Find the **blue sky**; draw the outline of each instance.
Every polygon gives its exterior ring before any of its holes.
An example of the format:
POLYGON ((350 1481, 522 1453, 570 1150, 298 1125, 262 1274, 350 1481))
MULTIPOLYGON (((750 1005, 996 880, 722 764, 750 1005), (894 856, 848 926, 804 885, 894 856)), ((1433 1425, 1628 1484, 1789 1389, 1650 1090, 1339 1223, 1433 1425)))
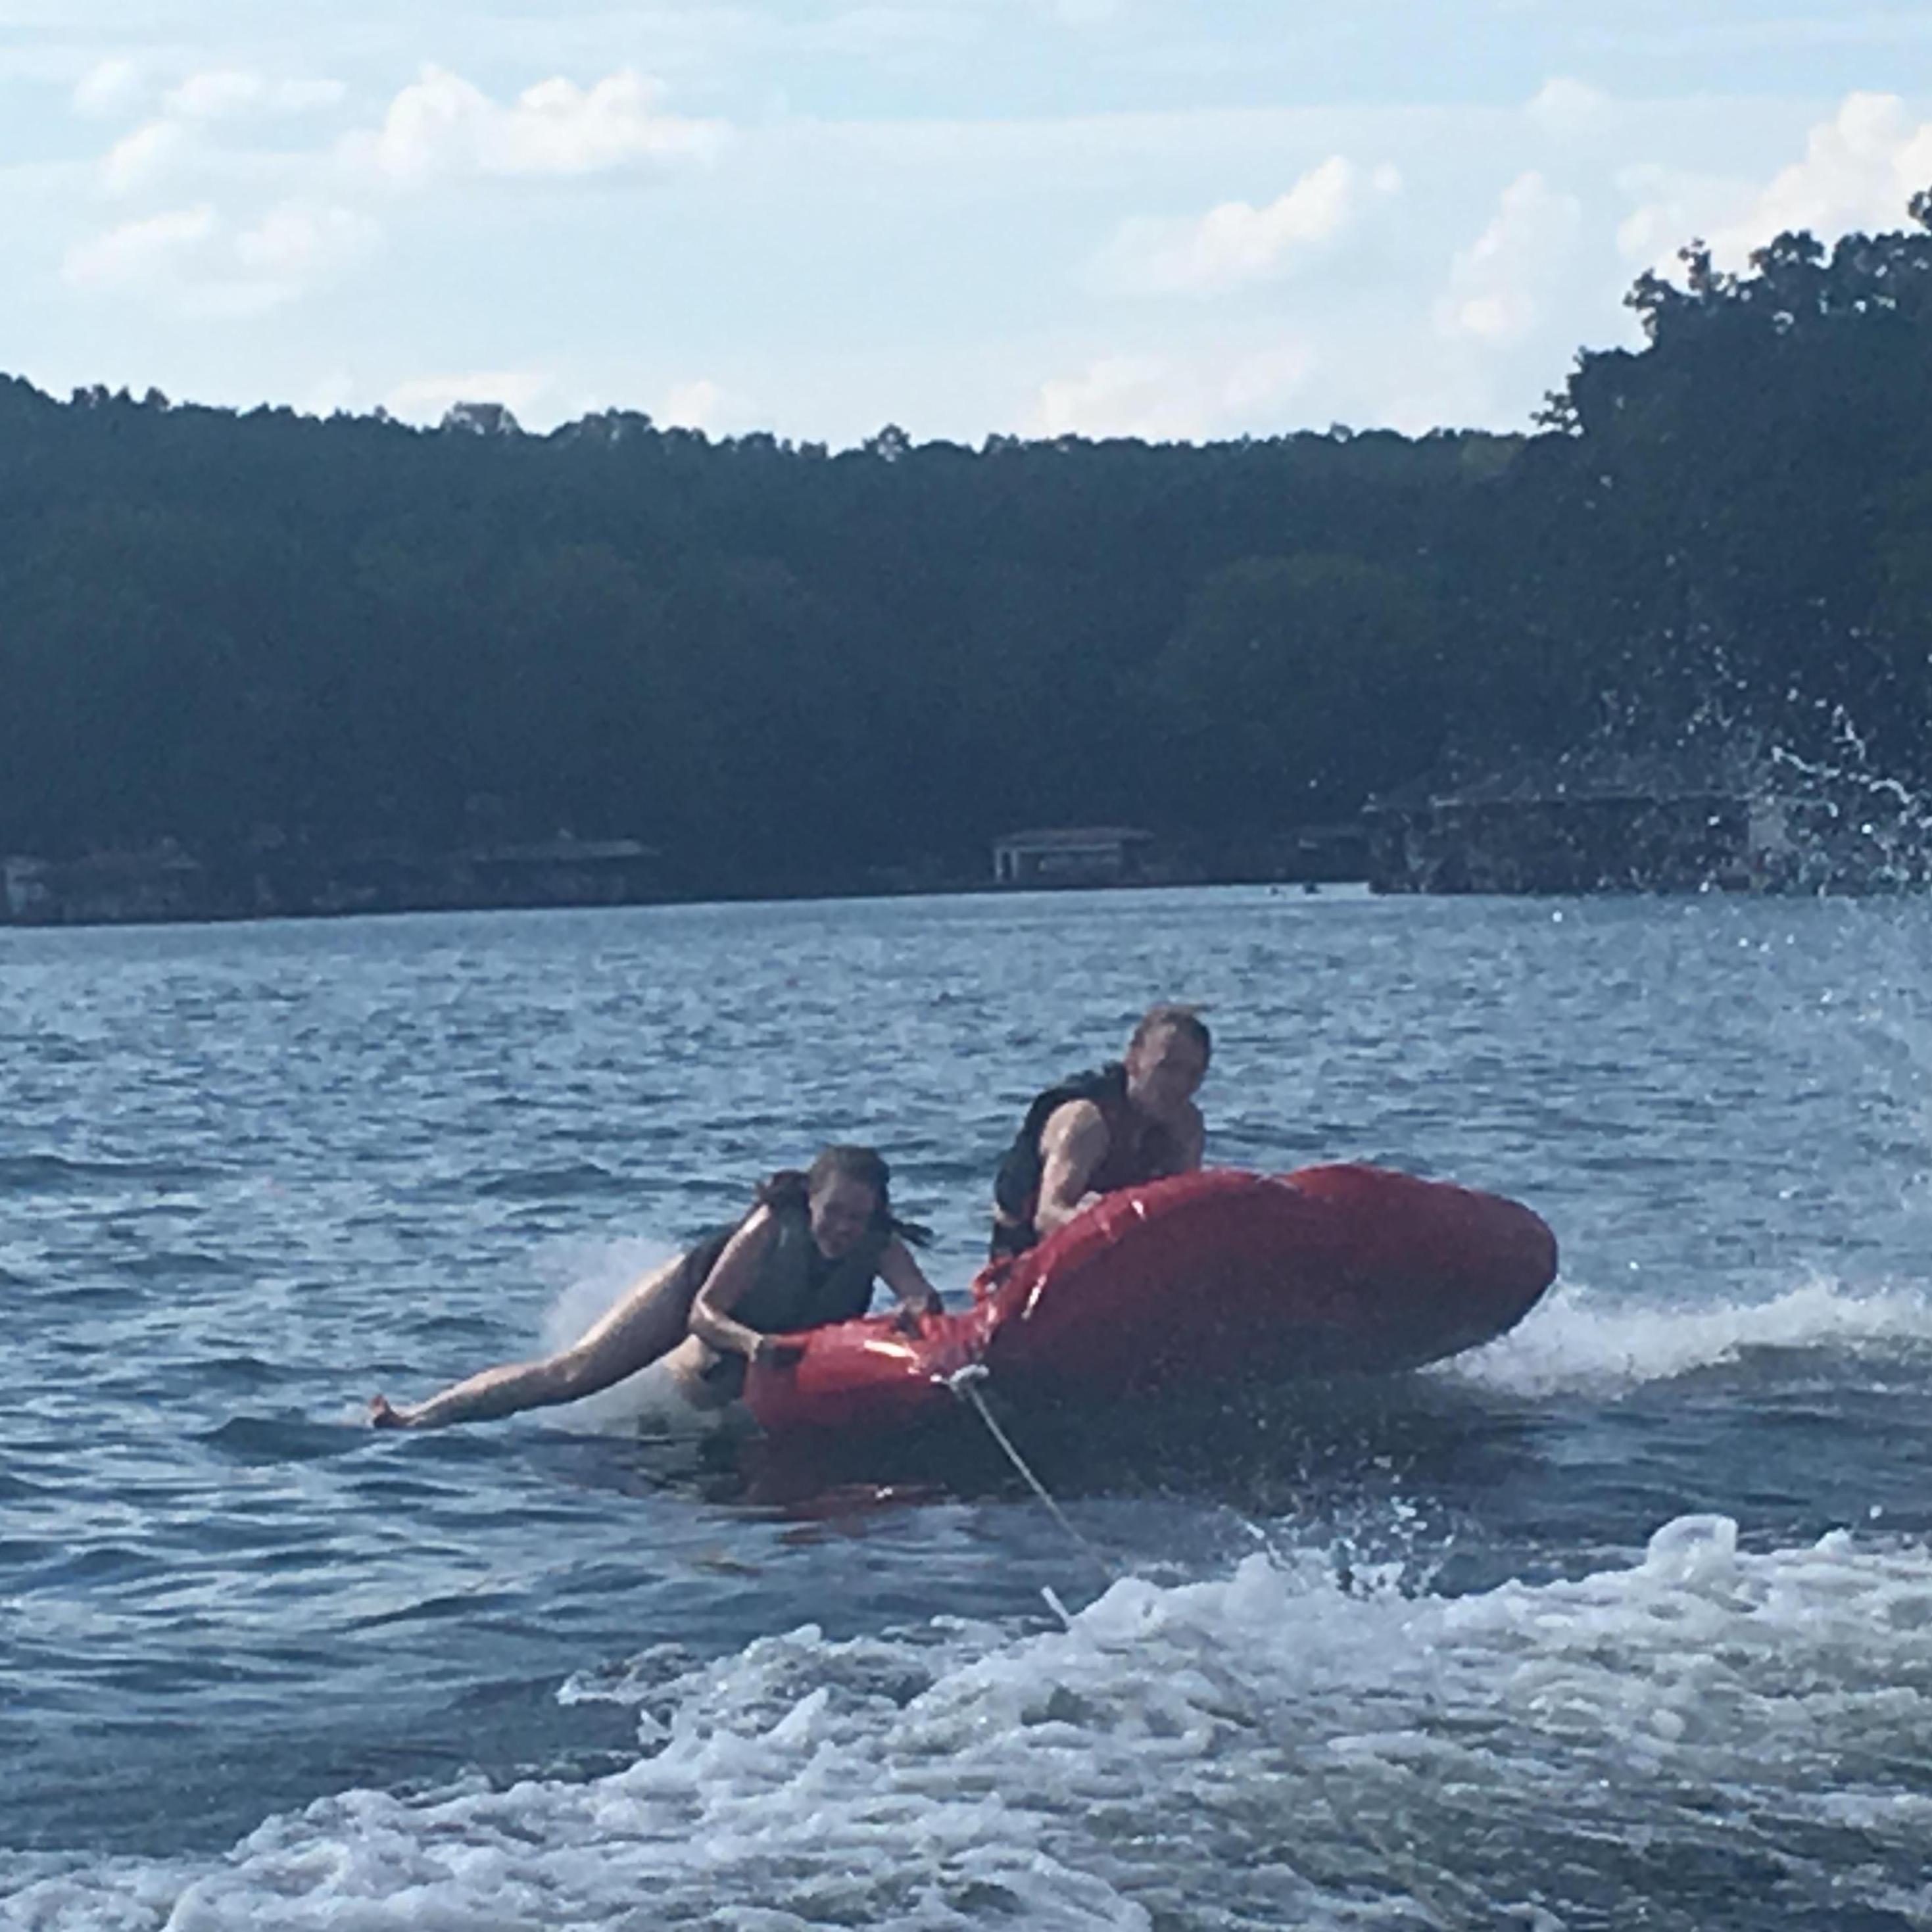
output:
POLYGON ((1826 9, 1820 0, 928 0, 480 8, 452 0, 0 0, 0 206, 10 271, 0 289, 0 366, 58 393, 94 381, 221 404, 370 409, 433 421, 454 399, 502 400, 538 428, 597 407, 631 407, 722 433, 754 428, 844 444, 893 420, 919 437, 1080 433, 1197 438, 1350 424, 1521 426, 1582 346, 1631 340, 1621 297, 1636 273, 1702 234, 1733 262, 1780 228, 1899 226, 1910 192, 1932 183, 1932 7, 1826 9))

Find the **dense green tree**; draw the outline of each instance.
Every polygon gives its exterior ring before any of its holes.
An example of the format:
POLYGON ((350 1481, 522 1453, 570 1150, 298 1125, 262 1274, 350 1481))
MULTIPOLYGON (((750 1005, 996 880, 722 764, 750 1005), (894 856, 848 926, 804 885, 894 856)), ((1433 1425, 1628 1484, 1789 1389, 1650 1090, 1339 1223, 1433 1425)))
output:
POLYGON ((1333 817, 1425 775, 1558 752, 1598 734, 1658 745, 1719 720, 1809 754, 1852 743, 1906 783, 1932 779, 1932 204, 1921 196, 1911 230, 1836 243, 1783 236, 1734 274, 1694 246, 1680 280, 1646 275, 1631 293, 1645 346, 1584 355, 1535 436, 1328 432, 1196 447, 1119 440, 917 444, 895 426, 841 453, 755 435, 719 442, 612 411, 533 436, 502 411, 471 405, 428 431, 372 417, 223 412, 90 388, 63 404, 0 379, 0 850, 63 853, 175 837, 211 853, 269 838, 322 852, 376 842, 634 834, 664 848, 671 886, 696 892, 858 885, 881 866, 976 871, 990 837, 1024 824, 1120 820, 1235 839, 1333 817))
POLYGON ((1245 560, 1214 573, 1193 596, 1180 627, 1144 686, 1160 736, 1166 739, 1185 816, 1198 828, 1225 825, 1229 795, 1246 800, 1257 822, 1284 826, 1352 811, 1366 794, 1402 784, 1434 764, 1441 747, 1450 687, 1441 662, 1436 611, 1430 596, 1411 574, 1356 557, 1318 554, 1245 560))

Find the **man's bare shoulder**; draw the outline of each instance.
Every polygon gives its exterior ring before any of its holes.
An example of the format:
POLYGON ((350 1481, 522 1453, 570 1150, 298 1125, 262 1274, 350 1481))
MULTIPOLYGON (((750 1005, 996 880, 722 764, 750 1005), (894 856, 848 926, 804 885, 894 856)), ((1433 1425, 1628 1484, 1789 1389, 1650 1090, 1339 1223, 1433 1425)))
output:
POLYGON ((1090 1099, 1070 1100, 1054 1109, 1040 1131, 1042 1150, 1050 1150, 1086 1144, 1097 1137, 1104 1140, 1108 1132, 1106 1118, 1099 1106, 1090 1099))

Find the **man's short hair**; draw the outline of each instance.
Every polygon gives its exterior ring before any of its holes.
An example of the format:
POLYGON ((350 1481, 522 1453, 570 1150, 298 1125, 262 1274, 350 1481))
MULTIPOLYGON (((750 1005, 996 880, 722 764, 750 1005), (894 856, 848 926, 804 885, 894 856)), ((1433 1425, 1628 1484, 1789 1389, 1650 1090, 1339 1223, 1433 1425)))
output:
POLYGON ((1199 1048, 1204 1067, 1211 1059, 1212 1043, 1210 1031, 1196 1008, 1187 1004, 1163 1003, 1150 1007, 1137 1022, 1130 1040, 1130 1049, 1138 1047, 1159 1031, 1172 1030, 1192 1041, 1199 1048))

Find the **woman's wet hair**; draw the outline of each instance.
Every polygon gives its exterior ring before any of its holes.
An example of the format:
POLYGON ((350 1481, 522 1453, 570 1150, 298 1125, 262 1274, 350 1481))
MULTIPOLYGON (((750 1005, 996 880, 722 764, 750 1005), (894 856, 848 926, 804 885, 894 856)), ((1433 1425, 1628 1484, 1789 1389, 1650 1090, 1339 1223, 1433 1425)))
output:
POLYGON ((1190 1041, 1199 1048, 1204 1068, 1211 1059, 1212 1043, 1210 1030, 1196 1007, 1182 1004, 1160 1004, 1149 1008, 1136 1024, 1130 1040, 1130 1048, 1139 1047, 1159 1031, 1170 1030, 1190 1041))
POLYGON ((770 1206, 803 1204, 836 1180, 848 1180, 866 1186, 875 1197, 872 1226, 914 1245, 927 1245, 932 1239, 931 1231, 921 1224, 900 1220, 892 1210, 890 1193, 890 1171, 888 1163, 874 1149, 861 1145, 838 1144, 822 1148, 807 1170, 784 1170, 772 1175, 758 1191, 759 1204, 770 1206))
POLYGON ((836 1180, 848 1180, 866 1186, 883 1205, 890 1202, 890 1168, 885 1159, 872 1148, 853 1144, 830 1144, 820 1149, 805 1175, 808 1194, 816 1195, 836 1180))

